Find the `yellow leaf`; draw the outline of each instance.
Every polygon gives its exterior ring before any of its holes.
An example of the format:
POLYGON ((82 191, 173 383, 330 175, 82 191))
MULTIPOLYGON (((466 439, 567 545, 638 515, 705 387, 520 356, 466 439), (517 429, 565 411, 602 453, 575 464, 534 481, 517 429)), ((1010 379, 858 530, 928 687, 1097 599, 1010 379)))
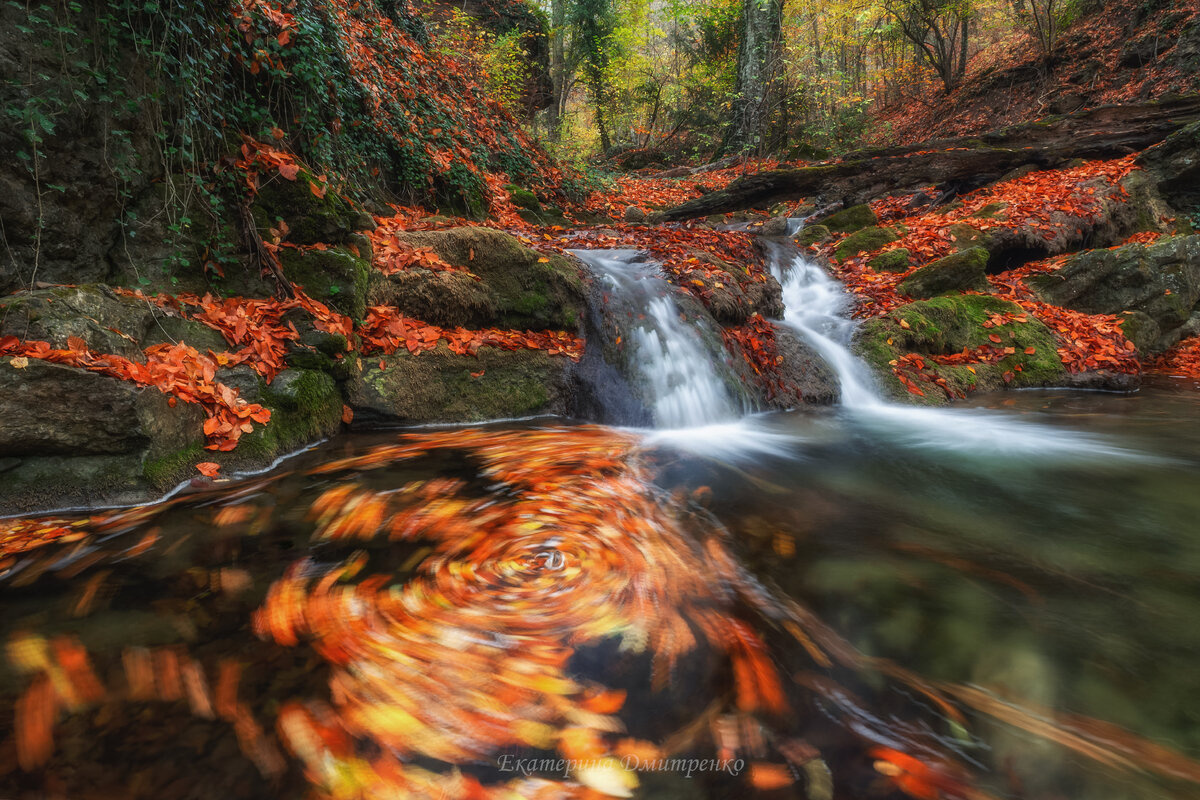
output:
POLYGON ((19 369, 23 369, 28 366, 29 362, 28 358, 23 356, 12 357, 10 364, 14 368, 19 369))

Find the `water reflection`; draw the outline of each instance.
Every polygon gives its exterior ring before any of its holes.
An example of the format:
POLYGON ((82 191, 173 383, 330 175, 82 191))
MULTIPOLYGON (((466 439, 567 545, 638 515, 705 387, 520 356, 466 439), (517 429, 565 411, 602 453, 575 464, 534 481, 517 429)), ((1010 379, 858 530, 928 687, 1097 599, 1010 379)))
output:
MULTIPOLYGON (((1196 406, 1192 396, 1153 391, 1138 399, 1064 394, 1021 395, 990 413, 1047 440, 1087 443, 1067 459, 958 441, 917 447, 845 413, 778 415, 753 420, 761 446, 747 459, 682 438, 584 426, 504 426, 336 441, 271 475, 196 490, 160 507, 7 525, 3 558, 5 690, 0 717, 10 722, 0 757, 0 795, 18 797, 532 797, 912 797, 1145 798, 1194 796, 1199 772, 1186 755, 1200 752, 1195 580, 1200 568, 1196 406), (743 765, 692 772, 644 767, 675 760, 743 765)), ((735 443, 744 430, 729 428, 702 439, 735 443)))

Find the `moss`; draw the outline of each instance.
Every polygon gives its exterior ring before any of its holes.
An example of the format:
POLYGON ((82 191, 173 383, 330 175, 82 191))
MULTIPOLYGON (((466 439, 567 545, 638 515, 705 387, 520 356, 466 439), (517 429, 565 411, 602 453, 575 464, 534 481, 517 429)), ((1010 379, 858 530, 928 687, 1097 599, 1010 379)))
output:
POLYGON ((988 251, 980 246, 972 248, 941 258, 916 271, 897 287, 898 293, 915 298, 928 298, 944 293, 970 289, 983 291, 988 287, 985 270, 989 257, 988 251))
POLYGON ((586 295, 580 269, 564 256, 541 254, 522 245, 511 235, 483 227, 464 227, 435 232, 414 232, 403 235, 406 240, 415 246, 431 248, 448 263, 468 269, 479 277, 487 294, 490 325, 516 329, 574 329, 585 306, 586 295))
POLYGON ((504 187, 509 194, 511 201, 520 208, 527 209, 534 212, 538 212, 542 210, 542 206, 536 195, 530 191, 514 184, 509 184, 504 187))
POLYGON ((321 251, 313 250, 304 252, 288 249, 281 250, 281 259, 285 276, 305 290, 311 296, 360 322, 365 315, 367 290, 370 277, 370 267, 366 261, 339 247, 321 251))
POLYGON ((994 202, 986 205, 970 215, 970 217, 980 219, 992 219, 998 217, 1009 205, 1003 202, 994 202))
POLYGON ((878 226, 878 217, 868 204, 862 204, 843 209, 822 220, 822 224, 834 233, 849 234, 870 227, 878 226))
POLYGON ((452 354, 444 345, 435 350, 414 355, 401 351, 382 359, 383 369, 375 362, 365 365, 362 385, 354 399, 355 405, 365 416, 411 422, 467 422, 563 411, 569 393, 565 378, 569 365, 564 359, 533 350, 506 351, 491 347, 481 347, 475 357, 452 354))
POLYGON ((823 225, 810 225, 804 227, 795 237, 795 241, 802 246, 809 246, 826 242, 832 239, 832 234, 829 228, 823 225))
POLYGON ((233 455, 237 462, 248 461, 256 465, 262 464, 332 433, 339 428, 342 409, 342 398, 332 377, 322 372, 303 369, 287 369, 276 376, 272 383, 261 387, 262 403, 272 411, 271 421, 262 425, 256 424, 253 432, 243 435, 233 455))
POLYGON ((868 261, 868 266, 876 271, 900 273, 906 272, 910 267, 910 251, 904 247, 884 252, 868 261))
POLYGON ((844 261, 865 252, 874 252, 899 238, 893 228, 881 227, 868 227, 850 235, 838 245, 835 251, 835 258, 839 261, 844 261))
POLYGON ((1056 342, 1051 331, 1037 320, 988 328, 982 326, 992 314, 1023 314, 1022 309, 1015 304, 987 295, 957 295, 910 303, 863 325, 855 339, 855 348, 877 372, 884 387, 896 398, 923 404, 939 404, 947 401, 945 394, 934 384, 923 385, 925 397, 910 394, 892 373, 891 362, 909 353, 924 355, 951 354, 993 343, 989 337, 994 334, 1001 337, 1000 347, 1012 347, 1014 351, 995 364, 943 366, 928 362, 925 372, 945 379, 951 392, 964 394, 973 390, 995 390, 1009 386, 1013 388, 1043 387, 1061 382, 1067 373, 1058 355, 1056 342), (1012 374, 1009 383, 1004 380, 1005 372, 1012 374))
POLYGON ((145 460, 141 474, 156 490, 165 491, 173 487, 189 475, 195 472, 194 465, 199 462, 209 460, 211 455, 204 450, 202 445, 197 443, 158 458, 145 460))
POLYGON ((992 236, 969 225, 962 223, 957 223, 949 226, 948 231, 951 236, 957 250, 961 251, 970 249, 974 247, 982 247, 990 251, 994 248, 995 244, 992 236))
POLYGON ((320 243, 333 244, 348 243, 350 235, 375 226, 370 216, 354 208, 334 191, 326 191, 322 198, 313 193, 311 186, 315 179, 311 172, 301 169, 295 181, 288 181, 282 177, 266 181, 258 190, 251 210, 260 234, 267 238, 269 229, 276 226, 278 220, 283 218, 288 227, 286 241, 297 244, 308 245, 320 243))

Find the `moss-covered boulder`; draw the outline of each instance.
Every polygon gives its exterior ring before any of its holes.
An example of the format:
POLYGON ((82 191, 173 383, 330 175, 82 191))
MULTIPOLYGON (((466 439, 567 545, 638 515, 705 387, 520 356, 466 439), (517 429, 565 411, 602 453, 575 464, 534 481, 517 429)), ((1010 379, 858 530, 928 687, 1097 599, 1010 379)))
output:
MULTIPOLYGON (((586 295, 580 267, 568 258, 553 254, 545 255, 526 247, 511 235, 489 228, 471 226, 438 231, 404 233, 400 236, 412 246, 430 248, 445 261, 478 277, 484 294, 469 293, 460 279, 428 276, 418 279, 389 280, 391 288, 378 290, 380 298, 390 291, 395 296, 417 293, 435 297, 437 288, 452 280, 460 293, 448 302, 447 314, 458 310, 490 308, 489 324, 504 328, 540 330, 545 329, 577 330, 582 318, 586 295)), ((428 314, 413 314, 423 320, 439 312, 430 310, 428 314)))
POLYGON ((68 339, 81 338, 92 352, 103 354, 113 354, 144 362, 144 348, 154 344, 183 342, 203 352, 208 349, 219 351, 227 349, 227 345, 219 333, 199 323, 184 320, 142 299, 117 294, 109 287, 99 283, 50 288, 0 297, 0 336, 12 335, 22 340, 48 341, 56 349, 68 349, 68 339))
POLYGON ((370 425, 385 422, 470 422, 567 412, 571 397, 570 360, 535 350, 508 351, 490 346, 480 347, 475 356, 456 355, 442 344, 437 349, 416 354, 400 351, 384 358, 365 360, 361 383, 354 388, 348 401, 355 414, 354 423, 370 425))
POLYGON ((1200 302, 1200 235, 1168 237, 1149 245, 1134 244, 1111 250, 1097 250, 1080 253, 1053 272, 1028 278, 1026 282, 1046 302, 1087 313, 1115 314, 1128 311, 1141 312, 1158 325, 1161 333, 1166 334, 1185 324, 1200 302))
POLYGON ((821 220, 822 224, 835 234, 849 234, 870 227, 878 226, 878 217, 870 206, 866 204, 860 204, 843 209, 828 216, 821 220))
POLYGON ((864 324, 855 336, 855 348, 877 372, 881 386, 896 399, 925 404, 940 404, 948 401, 948 395, 959 396, 973 390, 988 391, 1007 387, 1022 388, 1058 385, 1067 382, 1067 371, 1058 355, 1054 335, 1043 323, 1027 316, 1018 305, 987 295, 955 295, 907 304, 864 324), (925 396, 910 394, 892 372, 897 360, 911 352, 922 356, 948 355, 985 346, 999 350, 1002 357, 993 364, 983 360, 969 365, 945 366, 926 361, 925 374, 945 380, 944 391, 935 383, 921 383, 925 396), (983 326, 998 314, 1008 320, 1003 325, 983 326), (1026 322, 1018 322, 1013 317, 1025 318, 1026 322))
POLYGON ((357 233, 374 228, 374 222, 370 215, 354 208, 335 191, 318 183, 316 177, 302 168, 293 182, 277 175, 263 182, 258 190, 250 209, 260 235, 267 239, 271 229, 280 230, 279 221, 285 223, 284 241, 298 245, 327 244, 350 244, 357 233))
POLYGON ((878 272, 904 273, 908 271, 911 265, 911 252, 905 248, 899 248, 892 250, 886 251, 869 260, 867 266, 878 272))
POLYGON ((756 313, 768 318, 780 318, 784 310, 781 286, 775 278, 761 272, 753 273, 740 264, 732 264, 706 251, 692 249, 687 254, 701 268, 684 270, 679 277, 679 283, 684 286, 701 286, 701 296, 703 304, 717 321, 724 324, 741 325, 756 313))
POLYGON ((863 253, 874 252, 899 238, 896 231, 892 228, 875 226, 862 229, 843 240, 835 249, 834 258, 838 261, 845 261, 863 253))
POLYGON ((280 251, 284 275, 293 283, 302 287, 309 296, 321 301, 340 312, 361 321, 365 314, 367 293, 371 269, 367 260, 355 255, 345 247, 335 247, 324 250, 302 250, 287 248, 280 251))
POLYGON ((260 403, 272 411, 271 419, 266 424, 256 425, 254 431, 241 437, 237 448, 227 456, 228 462, 236 466, 265 464, 335 432, 340 427, 343 410, 343 398, 335 381, 329 374, 316 370, 289 368, 279 373, 270 384, 259 383, 256 391, 241 392, 243 397, 260 403))
POLYGON ((987 289, 986 270, 989 254, 983 247, 974 247, 939 259, 915 271, 896 288, 901 295, 921 299, 925 299, 942 294, 970 289, 982 291, 987 289))
POLYGON ((956 223, 948 227, 949 235, 957 250, 962 251, 977 247, 981 247, 991 252, 995 247, 994 238, 989 234, 964 223, 956 223))
POLYGON ((385 305, 397 308, 402 314, 442 327, 482 328, 493 325, 497 319, 499 299, 479 278, 462 271, 431 271, 423 269, 409 269, 386 277, 377 274, 374 278, 368 296, 370 305, 385 305))
POLYGON ((542 210, 542 204, 534 193, 515 184, 507 184, 504 188, 509 194, 510 199, 514 205, 520 208, 538 212, 542 210))
POLYGON ((827 242, 832 239, 832 233, 829 228, 823 225, 808 225, 795 235, 794 240, 801 246, 806 247, 827 242))
POLYGON ((198 452, 203 439, 203 413, 198 405, 172 401, 160 391, 73 367, 30 358, 26 361, 2 358, 0 362, 0 459, 6 464, 0 477, 0 514, 82 504, 140 502, 168 488, 187 474, 180 464, 173 470, 154 469, 155 464, 180 452, 198 452))

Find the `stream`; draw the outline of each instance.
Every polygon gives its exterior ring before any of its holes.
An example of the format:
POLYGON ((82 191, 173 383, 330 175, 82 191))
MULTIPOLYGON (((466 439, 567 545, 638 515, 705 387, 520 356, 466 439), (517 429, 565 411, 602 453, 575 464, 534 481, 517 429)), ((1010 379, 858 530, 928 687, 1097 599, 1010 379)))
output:
POLYGON ((632 252, 578 253, 642 310, 632 361, 646 376, 654 428, 619 428, 551 419, 341 436, 260 475, 189 488, 159 508, 112 512, 85 537, 3 564, 1 639, 9 644, 0 717, 0 797, 145 798, 334 797, 563 797, 634 796, 650 798, 995 798, 1133 800, 1200 797, 1200 601, 1200 396, 1191 385, 1160 379, 1132 395, 1050 390, 994 394, 942 410, 897 406, 878 399, 866 367, 847 348, 854 329, 840 285, 802 258, 777 253, 773 271, 783 286, 787 324, 819 352, 841 379, 842 404, 826 409, 747 415, 700 333, 682 323, 669 286, 632 252), (636 769, 636 787, 611 754, 648 763, 665 754, 743 763, 739 769, 636 769), (43 715, 25 676, 49 663, 48 680, 68 683, 74 701, 43 715), (6 731, 49 719, 54 743, 43 767, 6 731), (511 765, 557 753, 601 764, 565 774, 511 765), (919 775, 896 752, 936 766, 919 775), (86 649, 91 681, 67 641, 86 649))

